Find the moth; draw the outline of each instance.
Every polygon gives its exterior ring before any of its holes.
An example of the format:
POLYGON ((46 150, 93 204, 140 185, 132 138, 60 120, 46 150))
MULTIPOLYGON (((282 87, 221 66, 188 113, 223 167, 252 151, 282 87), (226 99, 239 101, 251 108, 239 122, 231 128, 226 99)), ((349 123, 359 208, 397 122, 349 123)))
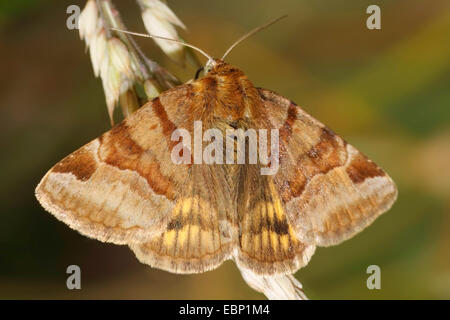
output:
POLYGON ((42 206, 60 220, 87 237, 120 245, 128 245, 142 263, 174 273, 199 273, 217 268, 224 260, 233 259, 241 267, 260 275, 292 274, 308 263, 317 246, 332 246, 350 238, 372 223, 378 216, 389 209, 397 198, 397 190, 393 181, 380 167, 293 102, 269 90, 255 87, 242 71, 220 59, 213 59, 209 57, 204 76, 196 80, 165 91, 107 132, 85 145, 56 164, 42 179, 36 189, 36 196, 42 206), (263 164, 173 163, 171 153, 177 142, 172 139, 173 132, 181 127, 193 135, 195 121, 201 121, 204 130, 216 129, 225 134, 227 129, 256 129, 279 130, 278 171, 272 175, 264 175, 259 172, 263 164))

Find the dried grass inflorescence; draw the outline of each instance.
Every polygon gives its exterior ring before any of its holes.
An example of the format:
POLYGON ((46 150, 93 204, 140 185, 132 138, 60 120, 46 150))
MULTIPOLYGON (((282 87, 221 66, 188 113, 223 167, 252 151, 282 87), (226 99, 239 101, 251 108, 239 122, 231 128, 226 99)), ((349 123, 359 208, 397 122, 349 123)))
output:
MULTIPOLYGON (((108 112, 111 122, 114 123, 113 118, 114 110, 120 100, 122 111, 124 118, 136 110, 145 102, 155 97, 161 92, 181 83, 178 79, 158 64, 145 56, 135 42, 129 35, 114 30, 111 28, 126 29, 118 12, 110 0, 88 0, 79 18, 79 30, 81 39, 84 39, 89 50, 95 76, 100 77, 103 85, 108 112), (136 90, 136 86, 141 86, 145 93, 145 97, 139 97, 136 90)), ((176 15, 169 15, 170 9, 163 11, 161 5, 149 5, 155 1, 141 1, 147 3, 143 10, 143 14, 149 19, 152 14, 159 19, 160 23, 159 31, 170 25, 170 35, 173 35, 174 27, 168 22, 164 24, 165 19, 173 20, 176 15), (165 16, 160 12, 166 12, 165 16)), ((168 52, 168 46, 163 46, 163 51, 173 56, 175 52, 172 46, 168 52)))

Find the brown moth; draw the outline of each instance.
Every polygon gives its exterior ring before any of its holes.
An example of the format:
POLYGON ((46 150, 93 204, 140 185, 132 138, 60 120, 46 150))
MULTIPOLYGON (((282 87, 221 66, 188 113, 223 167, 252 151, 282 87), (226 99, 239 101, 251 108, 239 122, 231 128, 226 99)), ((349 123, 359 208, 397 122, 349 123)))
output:
POLYGON ((292 274, 308 263, 317 246, 335 245, 353 236, 369 225, 382 213, 391 207, 397 196, 397 189, 391 178, 373 162, 291 101, 269 90, 254 87, 243 72, 219 59, 214 59, 204 77, 164 92, 106 133, 82 147, 55 165, 43 178, 36 189, 36 196, 43 207, 57 218, 84 235, 101 241, 130 246, 140 261, 154 267, 177 273, 198 273, 216 268, 226 259, 234 259, 238 265, 261 275, 292 274), (279 129, 279 169, 275 175, 260 175, 261 164, 175 164, 171 159, 171 151, 176 143, 170 138, 176 128, 184 128, 192 134, 194 121, 202 120, 203 129, 216 128, 224 132, 228 128, 254 128, 279 129))

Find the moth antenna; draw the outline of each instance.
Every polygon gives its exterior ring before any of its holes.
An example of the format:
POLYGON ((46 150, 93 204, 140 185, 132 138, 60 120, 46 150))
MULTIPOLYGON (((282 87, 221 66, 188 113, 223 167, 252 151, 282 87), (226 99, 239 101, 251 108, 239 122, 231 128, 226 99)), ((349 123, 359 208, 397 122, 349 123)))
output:
POLYGON ((208 63, 214 61, 214 59, 209 55, 201 49, 193 45, 187 43, 183 41, 175 39, 163 37, 164 36, 159 36, 148 34, 133 32, 125 30, 123 30, 115 28, 109 28, 112 30, 138 36, 157 39, 165 40, 174 42, 178 43, 187 47, 189 47, 197 51, 203 55, 208 59, 208 63))
POLYGON ((245 34, 234 43, 229 48, 225 53, 222 58, 222 60, 240 43, 249 37, 258 32, 268 27, 282 19, 286 18, 287 16, 288 15, 284 15, 282 16, 277 18, 264 25, 257 27, 254 29, 245 34))

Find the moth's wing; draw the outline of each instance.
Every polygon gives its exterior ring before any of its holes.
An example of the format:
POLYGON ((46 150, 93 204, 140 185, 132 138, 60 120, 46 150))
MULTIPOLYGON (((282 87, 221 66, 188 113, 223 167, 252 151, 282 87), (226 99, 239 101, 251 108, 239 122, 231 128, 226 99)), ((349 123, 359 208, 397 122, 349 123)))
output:
POLYGON ((291 224, 288 220, 282 202, 272 178, 261 174, 259 165, 247 165, 241 167, 237 191, 238 197, 237 206, 239 222, 239 247, 235 259, 239 266, 249 269, 254 273, 262 275, 285 274, 291 274, 308 263, 315 250, 315 245, 299 241, 291 224))
POLYGON ((72 228, 89 237, 118 244, 144 242, 161 233, 165 228, 172 213, 182 199, 181 189, 190 183, 189 165, 175 165, 171 159, 171 135, 179 123, 179 108, 189 110, 189 100, 185 98, 192 88, 187 85, 167 91, 131 115, 119 125, 76 151, 55 165, 44 177, 36 188, 36 196, 43 207, 72 228))
POLYGON ((129 245, 139 260, 151 266, 175 273, 199 273, 213 269, 220 265, 224 260, 229 259, 236 245, 236 236, 234 210, 231 199, 232 190, 222 166, 201 164, 202 165, 193 165, 188 178, 193 183, 187 183, 183 188, 183 196, 176 206, 164 232, 147 243, 129 245))
POLYGON ((391 178, 379 167, 356 149, 289 100, 265 89, 258 89, 264 106, 265 116, 272 128, 279 128, 280 142, 280 168, 272 178, 282 202, 289 222, 300 241, 321 246, 335 245, 351 237, 369 225, 381 214, 391 207, 397 196, 397 189, 391 178))
MULTIPOLYGON (((82 147, 55 165, 43 178, 36 189, 36 196, 43 207, 57 218, 84 235, 98 240, 122 244, 145 241, 162 230, 179 197, 179 186, 185 184, 188 177, 188 167, 172 163, 170 155, 170 134, 175 125, 170 121, 161 101, 166 98, 162 97, 150 102, 106 133, 82 147)), ((171 91, 172 98, 184 98, 186 88, 181 87, 171 91)))

